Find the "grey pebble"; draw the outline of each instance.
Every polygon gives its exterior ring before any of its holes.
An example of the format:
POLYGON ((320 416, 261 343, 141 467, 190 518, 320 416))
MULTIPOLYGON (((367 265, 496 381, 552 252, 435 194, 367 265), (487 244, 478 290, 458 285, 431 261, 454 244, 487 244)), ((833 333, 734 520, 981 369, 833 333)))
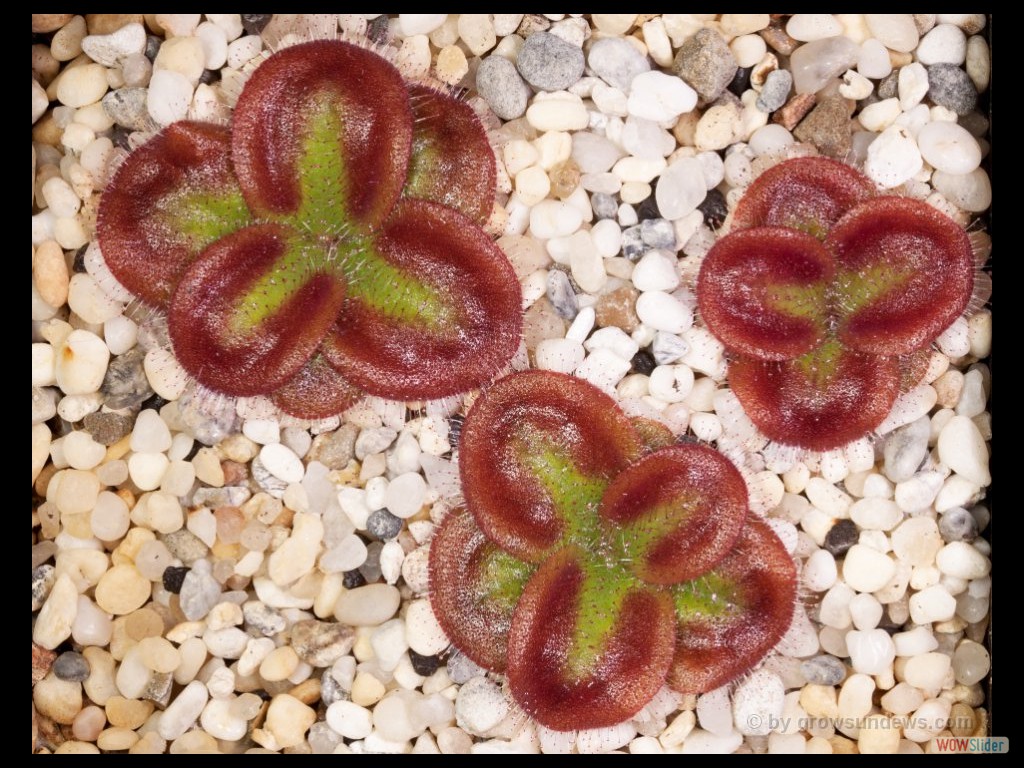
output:
POLYGON ((662 218, 645 219, 640 224, 642 242, 651 249, 657 249, 674 250, 676 246, 675 231, 671 222, 662 218))
POLYGON ((676 73, 697 91, 703 101, 707 102, 714 101, 724 92, 734 77, 738 68, 736 60, 722 36, 713 29, 703 28, 693 36, 684 42, 674 59, 673 68, 676 73))
POLYGON ((181 610, 185 617, 191 621, 196 621, 205 617, 214 606, 220 601, 221 593, 221 586, 209 571, 209 564, 205 569, 199 566, 206 561, 197 561, 196 566, 185 576, 179 597, 181 610))
POLYGON ((792 86, 792 76, 788 70, 773 70, 766 78, 760 94, 755 103, 757 109, 766 113, 771 113, 780 108, 785 104, 792 86))
POLYGON ((605 38, 596 41, 591 45, 587 58, 590 69, 607 83, 625 92, 629 89, 634 76, 651 70, 651 65, 647 58, 639 52, 635 46, 619 38, 605 38))
POLYGON ((404 526, 404 521, 385 509, 379 509, 372 512, 367 519, 366 528, 369 533, 375 537, 383 541, 387 541, 393 539, 398 536, 404 526))
POLYGON ((880 80, 876 88, 876 93, 880 99, 886 99, 898 96, 898 70, 894 70, 888 75, 880 80))
POLYGON ((565 90, 578 81, 583 74, 585 66, 585 59, 582 49, 548 32, 536 32, 527 38, 517 57, 516 67, 524 79, 535 88, 546 91, 565 90))
MULTIPOLYGON (((168 549, 174 557, 186 564, 190 564, 207 556, 210 549, 196 536, 185 528, 164 535, 159 538, 168 549)), ((203 506, 197 502, 195 506, 203 506)))
POLYGON ((90 676, 90 665, 87 659, 80 653, 73 651, 66 651, 58 656, 53 665, 52 669, 56 677, 62 680, 74 682, 82 682, 90 676))
POLYGON ((56 579, 54 566, 49 564, 44 564, 32 570, 32 610, 37 611, 41 609, 49 594, 56 579))
POLYGON ((247 627, 255 630, 267 637, 271 637, 283 631, 287 625, 285 619, 274 609, 268 606, 261 601, 255 600, 244 603, 242 607, 244 620, 247 627))
POLYGON ((546 294, 560 318, 571 320, 575 318, 579 310, 577 298, 567 274, 559 269, 551 269, 548 273, 546 294))
POLYGON ((949 542, 959 541, 970 542, 974 541, 978 535, 978 525, 974 516, 967 510, 961 507, 956 507, 948 510, 941 515, 938 522, 939 531, 944 541, 949 542))
POLYGON ((632 261, 638 260, 649 248, 644 244, 640 225, 636 225, 623 230, 621 246, 623 256, 632 261))
POLYGON ((513 63, 502 56, 493 55, 482 61, 477 71, 476 80, 477 91, 498 117, 504 120, 516 119, 524 114, 531 94, 530 88, 520 75, 513 63))
POLYGON ((94 412, 86 415, 83 421, 84 428, 92 437, 94 441, 105 446, 111 446, 130 433, 133 427, 133 420, 131 416, 125 414, 110 412, 94 412))
POLYGON ((927 67, 929 85, 928 96, 935 104, 946 107, 960 115, 966 115, 976 108, 977 100, 977 91, 965 70, 954 64, 940 63, 927 67))
POLYGON ((927 455, 930 432, 930 422, 928 416, 924 416, 896 430, 886 438, 883 451, 884 459, 883 471, 887 478, 896 483, 908 480, 915 474, 927 455))
POLYGON ((291 627, 291 645, 300 659, 314 667, 328 667, 351 650, 355 642, 355 631, 352 627, 335 622, 326 622, 310 619, 297 622, 291 627))
POLYGON ((144 372, 143 365, 146 350, 136 347, 123 354, 112 358, 108 366, 100 391, 105 397, 105 404, 111 411, 135 407, 153 395, 153 391, 144 372))
POLYGON ((829 655, 819 655, 802 661, 800 667, 801 671, 808 683, 833 686, 838 684, 846 678, 846 669, 844 664, 836 657, 829 655))
POLYGON ((102 106, 107 115, 118 125, 136 131, 145 131, 152 125, 147 106, 148 89, 141 87, 126 87, 109 92, 102 100, 102 106))
POLYGON ((595 215, 599 219, 613 219, 617 216, 618 208, 618 204, 613 196, 606 193, 598 192, 594 192, 591 196, 591 205, 595 215))

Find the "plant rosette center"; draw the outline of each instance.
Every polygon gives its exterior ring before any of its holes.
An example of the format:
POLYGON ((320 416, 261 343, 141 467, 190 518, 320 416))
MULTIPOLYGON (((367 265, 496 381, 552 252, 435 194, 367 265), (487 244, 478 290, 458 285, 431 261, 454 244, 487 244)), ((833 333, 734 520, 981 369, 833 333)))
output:
POLYGON ((507 363, 519 344, 522 296, 510 263, 481 226, 492 213, 496 164, 482 124, 468 104, 428 86, 404 81, 396 68, 376 53, 342 41, 313 41, 281 50, 256 67, 239 96, 230 127, 191 121, 172 124, 127 158, 101 199, 97 240, 113 276, 146 304, 167 314, 172 347, 181 365, 202 387, 231 396, 269 395, 281 410, 306 419, 340 413, 367 393, 397 400, 430 399, 464 392, 488 381, 507 363))
POLYGON ((869 179, 843 163, 823 158, 803 158, 781 162, 753 181, 734 212, 732 231, 713 246, 702 263, 697 284, 698 305, 705 324, 730 352, 728 381, 750 419, 767 437, 784 444, 821 451, 837 448, 872 432, 886 418, 900 394, 920 382, 927 365, 929 344, 967 309, 974 288, 974 259, 968 235, 957 223, 928 204, 913 199, 877 195, 869 179))
POLYGON ((719 452, 701 445, 676 443, 666 427, 626 417, 609 396, 582 380, 551 372, 529 371, 502 378, 477 400, 463 424, 459 462, 465 504, 442 520, 430 547, 431 602, 438 620, 456 647, 484 668, 506 674, 512 695, 525 712, 550 729, 569 730, 610 726, 633 717, 666 684, 682 692, 699 693, 719 686, 750 670, 780 639, 790 624, 797 595, 794 562, 769 526, 749 510, 746 484, 736 467, 719 452))

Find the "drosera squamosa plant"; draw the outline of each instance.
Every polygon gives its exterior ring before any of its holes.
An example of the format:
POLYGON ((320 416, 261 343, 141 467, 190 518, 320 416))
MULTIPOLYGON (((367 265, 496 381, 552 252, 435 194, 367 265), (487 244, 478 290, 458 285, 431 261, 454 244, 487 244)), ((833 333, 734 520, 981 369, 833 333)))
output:
POLYGON ((783 636, 793 617, 797 582, 794 562, 770 526, 749 509, 746 483, 735 465, 710 447, 676 442, 667 428, 654 422, 628 418, 608 395, 582 380, 554 372, 531 371, 507 376, 486 390, 467 415, 461 436, 459 465, 465 502, 441 522, 430 548, 431 599, 436 617, 456 647, 484 668, 506 674, 511 694, 525 712, 550 729, 565 731, 610 726, 633 717, 665 685, 687 694, 710 691, 750 671, 783 636))
POLYGON ((837 449, 872 432, 886 418, 900 394, 916 385, 925 373, 931 342, 969 307, 974 289, 975 266, 971 240, 959 224, 923 201, 877 194, 869 178, 842 162, 816 157, 788 160, 769 169, 750 186, 733 215, 731 231, 714 245, 703 261, 697 283, 698 307, 707 326, 731 354, 727 381, 749 417, 766 436, 781 444, 819 451, 837 449))
POLYGON ((468 104, 429 86, 406 82, 391 62, 363 47, 337 40, 317 40, 282 49, 259 65, 241 91, 229 126, 190 121, 172 124, 127 158, 101 199, 97 235, 104 259, 116 279, 150 308, 166 314, 172 351, 186 372, 204 389, 232 397, 265 395, 290 416, 314 419, 338 414, 368 394, 396 400, 426 400, 462 393, 486 382, 504 367, 520 344, 521 292, 509 262, 482 227, 493 211, 495 160, 480 120, 468 104))

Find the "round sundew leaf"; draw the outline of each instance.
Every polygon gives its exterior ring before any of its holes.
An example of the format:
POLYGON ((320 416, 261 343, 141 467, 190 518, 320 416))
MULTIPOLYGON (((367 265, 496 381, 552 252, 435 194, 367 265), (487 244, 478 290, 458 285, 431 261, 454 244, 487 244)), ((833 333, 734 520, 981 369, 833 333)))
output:
POLYGON ((510 264, 498 246, 487 235, 456 210, 428 201, 403 199, 376 239, 349 244, 353 251, 339 255, 340 266, 348 278, 348 292, 344 313, 324 344, 324 356, 348 380, 373 395, 399 400, 434 399, 464 392, 488 381, 509 361, 519 345, 522 320, 520 287, 510 264))
POLYGON ((662 686, 674 653, 675 617, 669 591, 638 582, 623 571, 592 560, 575 547, 565 547, 554 554, 533 574, 516 607, 508 640, 508 678, 512 695, 526 713, 553 730, 589 729, 614 725, 634 716, 662 686))
POLYGON ((479 529, 470 513, 463 508, 457 508, 448 514, 435 531, 429 549, 430 597, 435 616, 453 644, 478 664, 497 673, 506 670, 508 638, 513 612, 535 567, 519 561, 490 542, 479 529))
POLYGON ((838 342, 833 341, 804 356, 791 361, 777 362, 739 358, 728 364, 730 386, 749 417, 766 436, 781 443, 821 451, 840 447, 871 432, 884 420, 900 391, 901 376, 898 358, 869 355, 843 349, 838 342))
POLYGON ((675 654, 668 676, 669 686, 683 693, 702 693, 716 688, 747 672, 765 656, 782 638, 791 623, 797 595, 796 571, 792 559, 768 524, 754 515, 749 515, 735 546, 713 570, 703 576, 672 588, 678 622, 675 654))
POLYGON ((732 222, 733 230, 765 226, 787 227, 797 229, 821 239, 825 237, 833 224, 850 209, 875 195, 874 185, 866 176, 847 164, 824 157, 804 157, 781 162, 765 171, 749 186, 736 208, 732 222))
POLYGON ((973 291, 974 269, 972 250, 968 235, 956 222, 926 203, 911 199, 888 196, 872 199, 848 213, 833 228, 824 244, 834 254, 837 270, 831 298, 839 319, 838 336, 847 346, 861 351, 882 355, 904 354, 926 347, 966 309, 973 291))
POLYGON ((97 223, 97 236, 106 263, 119 282, 148 304, 165 310, 181 274, 205 247, 219 238, 248 224, 250 216, 230 164, 230 131, 225 127, 204 123, 183 121, 171 125, 134 152, 121 165, 101 198, 97 223))
POLYGON ((321 40, 289 47, 271 56, 253 72, 239 97, 233 116, 233 160, 242 190, 253 211, 272 218, 286 218, 322 234, 341 235, 354 224, 363 229, 375 227, 387 217, 405 183, 412 133, 412 121, 406 85, 396 68, 376 53, 342 41, 321 40))
POLYGON ((307 419, 321 419, 339 414, 358 402, 365 396, 364 392, 347 381, 323 359, 322 355, 316 354, 294 376, 272 394, 271 399, 283 411, 298 418, 307 419))
POLYGON ((734 232, 719 240, 706 255, 700 270, 697 286, 698 306, 708 328, 728 349, 753 357, 770 360, 785 360, 810 352, 825 337, 828 321, 827 291, 834 269, 831 256, 816 238, 793 229, 774 227, 759 227, 734 232))
POLYGON ((408 179, 404 192, 406 196, 431 200, 455 208, 481 225, 488 220, 492 212, 496 182, 495 157, 480 119, 468 104, 451 95, 420 84, 410 84, 409 89, 413 118, 413 136, 408 179))
POLYGON ((561 542, 572 541, 592 552, 602 540, 597 510, 608 484, 645 450, 641 440, 612 399, 589 383, 563 374, 544 371, 526 371, 500 379, 477 400, 464 421, 460 441, 460 473, 467 506, 489 538, 514 555, 531 562, 539 562, 561 542))
POLYGON ((172 299, 168 318, 170 335, 175 354, 185 369, 206 387, 231 396, 269 395, 301 371, 337 318, 345 298, 345 281, 331 270, 330 254, 278 224, 254 225, 224 237, 206 249, 185 272, 172 299))
POLYGON ((599 511, 618 557, 637 576, 647 582, 668 585, 695 578, 713 567, 728 552, 739 535, 748 511, 748 494, 744 479, 734 465, 718 451, 697 444, 682 444, 661 449, 641 459, 618 475, 606 491, 599 511))

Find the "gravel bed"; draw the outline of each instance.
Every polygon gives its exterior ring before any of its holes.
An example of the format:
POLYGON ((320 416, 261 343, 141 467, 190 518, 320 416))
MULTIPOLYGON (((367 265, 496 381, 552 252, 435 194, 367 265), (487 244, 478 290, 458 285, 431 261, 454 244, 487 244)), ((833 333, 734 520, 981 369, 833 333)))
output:
POLYGON ((701 753, 933 753, 944 736, 987 735, 991 575, 988 509, 991 355, 988 98, 991 62, 984 14, 235 15, 33 14, 32 554, 34 752, 701 753), (119 162, 160 128, 183 118, 225 122, 244 78, 264 53, 305 39, 360 39, 392 58, 409 79, 431 77, 460 90, 485 115, 498 160, 498 204, 490 224, 522 283, 525 315, 522 346, 511 366, 571 372, 612 394, 628 414, 658 419, 675 432, 717 446, 742 469, 755 513, 766 516, 799 565, 802 595, 790 630, 761 666, 733 684, 693 697, 664 688, 634 719, 614 727, 567 733, 548 730, 524 715, 495 676, 452 649, 429 609, 426 562, 434 525, 458 502, 458 431, 473 394, 437 402, 399 403, 370 398, 338 417, 308 423, 282 414, 264 397, 229 400, 198 390, 173 358, 164 321, 115 284, 93 240, 98 199, 119 162), (751 180, 782 159, 818 153, 858 165, 881 190, 926 201, 968 228, 979 264, 972 307, 934 343, 924 382, 901 397, 875 435, 822 454, 780 447, 759 434, 728 387, 723 349, 695 314, 695 272, 751 180))

